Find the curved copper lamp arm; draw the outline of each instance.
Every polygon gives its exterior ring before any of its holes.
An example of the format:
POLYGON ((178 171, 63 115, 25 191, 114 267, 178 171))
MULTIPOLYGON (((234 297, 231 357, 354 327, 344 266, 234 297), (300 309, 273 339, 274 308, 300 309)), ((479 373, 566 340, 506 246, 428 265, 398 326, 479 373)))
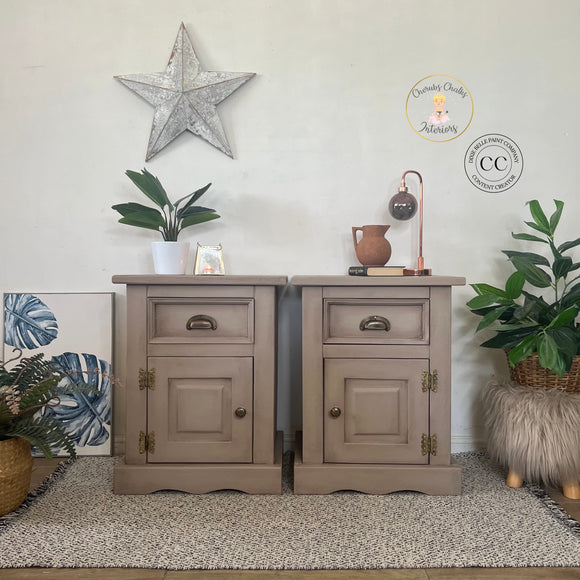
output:
POLYGON ((407 192, 408 190, 406 185, 405 178, 408 174, 415 174, 419 180, 419 242, 418 263, 416 269, 409 268, 404 270, 404 275, 431 275, 431 269, 424 269, 424 259, 422 254, 423 238, 423 183, 422 176, 416 171, 412 170, 408 170, 403 173, 401 180, 401 185, 398 192, 407 192))

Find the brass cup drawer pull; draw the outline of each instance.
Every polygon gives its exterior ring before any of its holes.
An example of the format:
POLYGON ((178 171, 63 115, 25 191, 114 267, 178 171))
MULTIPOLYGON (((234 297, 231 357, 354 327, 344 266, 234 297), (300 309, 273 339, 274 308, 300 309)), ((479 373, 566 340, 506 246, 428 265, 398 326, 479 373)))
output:
POLYGON ((203 314, 199 315, 194 315, 187 321, 186 326, 186 330, 195 330, 199 329, 204 330, 217 330, 217 321, 213 317, 203 314))
POLYGON ((334 418, 338 418, 341 414, 342 412, 340 408, 338 407, 332 407, 329 412, 330 416, 334 418))
POLYGON ((381 330, 387 332, 391 329, 391 325, 388 319, 379 315, 372 315, 363 319, 360 323, 359 327, 361 331, 370 330, 381 330))
POLYGON ((241 418, 245 417, 247 413, 246 409, 242 407, 238 407, 235 411, 235 415, 240 418, 241 418))

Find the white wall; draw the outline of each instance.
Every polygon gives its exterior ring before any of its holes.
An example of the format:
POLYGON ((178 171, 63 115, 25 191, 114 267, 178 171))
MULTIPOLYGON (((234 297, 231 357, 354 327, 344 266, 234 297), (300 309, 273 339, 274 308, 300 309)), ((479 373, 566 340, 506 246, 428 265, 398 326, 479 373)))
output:
MULTIPOLYGON (((425 182, 425 260, 436 274, 463 275, 469 282, 501 282, 510 270, 498 250, 516 247, 510 235, 527 215, 525 200, 562 198, 566 203, 561 239, 578 238, 577 218, 580 205, 575 179, 580 132, 577 25, 580 15, 578 0, 438 0, 123 0, 0 0, 0 167, 1 227, 0 291, 117 291, 117 374, 124 375, 124 288, 111 285, 112 274, 152 273, 149 245, 156 235, 117 224, 111 205, 140 198, 123 171, 143 167, 153 108, 113 79, 113 75, 164 70, 181 20, 185 23, 204 69, 257 72, 257 76, 218 107, 236 159, 232 160, 192 134, 183 135, 146 165, 177 198, 210 181, 214 184, 204 199, 224 218, 188 231, 184 240, 224 244, 228 274, 343 274, 355 261, 350 226, 391 222, 392 263, 407 262, 412 256, 417 225, 392 221, 386 207, 405 169, 420 170, 425 182), (454 75, 470 89, 476 107, 472 124, 462 136, 445 144, 421 140, 409 127, 405 114, 406 94, 419 79, 432 74, 454 75), (473 139, 490 132, 507 134, 522 148, 525 171, 516 186, 501 195, 484 193, 467 182, 462 158, 473 139)), ((478 397, 489 375, 504 368, 502 354, 477 348, 481 338, 472 336, 476 321, 463 305, 473 295, 468 287, 454 289, 453 449, 473 445, 481 437, 478 397)), ((281 304, 279 424, 290 436, 299 422, 298 406, 299 370, 299 305, 297 293, 290 289, 281 304)), ((123 433, 121 391, 116 412, 116 431, 123 433)))

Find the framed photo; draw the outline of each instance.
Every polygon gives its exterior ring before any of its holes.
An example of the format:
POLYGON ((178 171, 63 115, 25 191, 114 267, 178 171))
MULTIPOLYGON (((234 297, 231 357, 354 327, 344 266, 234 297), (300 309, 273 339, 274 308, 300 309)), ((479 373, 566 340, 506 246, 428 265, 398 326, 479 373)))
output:
POLYGON ((198 243, 197 248, 194 270, 194 275, 224 275, 225 273, 222 250, 221 244, 215 245, 202 245, 198 243))

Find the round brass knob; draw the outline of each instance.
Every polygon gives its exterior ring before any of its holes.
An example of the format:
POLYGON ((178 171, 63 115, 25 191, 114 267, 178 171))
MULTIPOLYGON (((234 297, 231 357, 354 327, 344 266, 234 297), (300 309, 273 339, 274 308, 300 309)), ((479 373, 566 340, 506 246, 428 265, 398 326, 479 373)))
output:
POLYGON ((332 407, 329 412, 332 417, 334 418, 338 418, 341 414, 342 410, 338 407, 332 407))
POLYGON ((235 411, 235 415, 240 418, 244 418, 247 413, 246 409, 242 407, 238 407, 235 411))

